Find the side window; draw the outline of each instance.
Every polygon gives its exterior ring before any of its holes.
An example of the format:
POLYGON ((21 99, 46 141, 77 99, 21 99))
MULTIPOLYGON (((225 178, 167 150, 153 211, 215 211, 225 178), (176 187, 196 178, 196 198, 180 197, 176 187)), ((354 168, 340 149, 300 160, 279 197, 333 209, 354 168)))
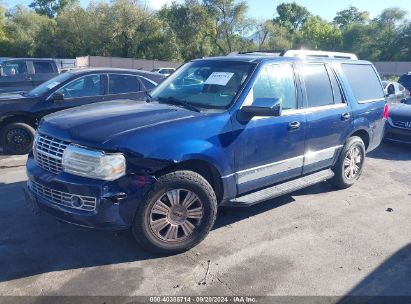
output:
POLYGON ((156 86, 155 84, 142 77, 138 78, 141 80, 144 86, 147 90, 151 90, 155 88, 156 86))
POLYGON ((294 75, 293 68, 288 64, 275 64, 271 65, 267 65, 262 68, 255 82, 252 90, 253 96, 253 100, 260 98, 282 98, 282 105, 284 110, 291 109, 297 109, 297 103, 296 88, 294 80, 294 75))
POLYGON ((368 64, 363 64, 345 63, 341 65, 341 66, 344 73, 349 83, 355 97, 358 102, 367 102, 376 100, 380 100, 384 99, 384 92, 382 86, 378 77, 372 65, 368 64))
POLYGON ((324 64, 307 64, 302 67, 302 74, 304 79, 307 97, 308 103, 308 107, 317 107, 321 106, 330 105, 334 103, 333 92, 330 81, 330 79, 324 64))
POLYGON ((33 63, 34 69, 36 74, 47 73, 54 73, 53 67, 52 66, 50 62, 40 61, 34 61, 33 63))
POLYGON ((4 76, 15 76, 25 74, 27 74, 27 66, 25 61, 10 61, 12 62, 7 62, 2 64, 1 69, 1 75, 4 76))
POLYGON ((337 80, 335 73, 328 67, 327 69, 331 82, 333 91, 334 99, 334 103, 337 104, 344 103, 344 100, 343 95, 341 91, 341 88, 337 80))
POLYGON ((405 89, 405 87, 400 84, 398 85, 399 87, 399 91, 404 91, 405 89))
POLYGON ((58 92, 64 94, 65 98, 69 98, 90 97, 95 96, 102 95, 103 90, 102 89, 102 83, 100 75, 90 75, 79 78, 68 84, 57 91, 58 92))
POLYGON ((109 94, 117 94, 130 93, 137 92, 141 91, 141 88, 140 83, 137 76, 131 75, 113 74, 109 74, 109 83, 108 88, 109 94))
POLYGON ((395 94, 395 89, 393 84, 390 84, 387 89, 387 91, 388 95, 392 95, 395 94))

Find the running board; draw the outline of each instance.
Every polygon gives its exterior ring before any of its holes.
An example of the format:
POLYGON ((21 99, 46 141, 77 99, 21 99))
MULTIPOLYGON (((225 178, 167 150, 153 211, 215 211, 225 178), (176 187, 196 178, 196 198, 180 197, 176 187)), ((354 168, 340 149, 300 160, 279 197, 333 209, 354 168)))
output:
POLYGON ((250 206, 271 199, 287 194, 330 179, 334 176, 334 172, 330 169, 328 169, 305 176, 297 179, 293 180, 268 188, 239 197, 231 200, 224 205, 235 206, 250 206))

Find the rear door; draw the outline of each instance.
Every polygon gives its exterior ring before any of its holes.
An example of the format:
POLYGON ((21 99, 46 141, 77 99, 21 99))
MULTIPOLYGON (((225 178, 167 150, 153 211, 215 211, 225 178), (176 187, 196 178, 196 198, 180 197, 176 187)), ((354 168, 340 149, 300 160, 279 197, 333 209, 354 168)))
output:
POLYGON ((58 75, 58 71, 56 70, 56 66, 51 63, 53 62, 47 61, 38 60, 34 60, 32 61, 34 73, 32 76, 32 79, 34 87, 52 78, 57 75, 58 75))
POLYGON ((131 99, 141 99, 145 97, 144 87, 141 82, 138 76, 132 74, 108 73, 108 78, 107 95, 103 98, 106 100, 131 99))
POLYGON ((2 63, 1 67, 0 86, 0 93, 12 92, 27 91, 31 90, 33 88, 31 75, 29 75, 29 71, 26 60, 13 60, 11 61, 7 61, 2 63))
POLYGON ((349 129, 352 118, 351 109, 344 96, 340 82, 334 70, 329 66, 323 63, 307 64, 300 65, 300 71, 304 85, 306 114, 307 122, 304 164, 303 174, 319 170, 331 166, 333 163, 338 150, 342 148, 349 129))

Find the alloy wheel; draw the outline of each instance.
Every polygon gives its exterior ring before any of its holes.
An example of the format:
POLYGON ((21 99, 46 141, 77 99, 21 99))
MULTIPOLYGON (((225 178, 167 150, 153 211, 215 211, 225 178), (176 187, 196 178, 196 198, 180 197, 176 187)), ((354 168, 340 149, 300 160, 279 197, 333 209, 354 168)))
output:
POLYGON ((164 242, 171 243, 182 241, 191 236, 195 230, 200 225, 204 212, 202 203, 198 196, 192 191, 184 189, 174 189, 166 192, 154 203, 150 211, 150 228, 151 230, 157 238, 164 242))
POLYGON ((344 172, 345 177, 349 180, 351 180, 357 178, 361 170, 362 163, 363 159, 363 156, 361 150, 358 146, 353 146, 348 152, 345 157, 343 166, 344 172))

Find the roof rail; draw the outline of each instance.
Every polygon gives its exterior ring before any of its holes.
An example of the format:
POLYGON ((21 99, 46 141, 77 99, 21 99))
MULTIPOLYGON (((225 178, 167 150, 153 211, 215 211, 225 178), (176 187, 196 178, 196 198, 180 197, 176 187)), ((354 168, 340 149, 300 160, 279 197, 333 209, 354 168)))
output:
POLYGON ((271 56, 276 55, 274 56, 295 57, 309 57, 326 58, 349 59, 354 60, 358 60, 358 58, 355 54, 351 53, 337 52, 322 51, 312 50, 266 50, 262 51, 241 52, 237 54, 257 54, 271 56))

